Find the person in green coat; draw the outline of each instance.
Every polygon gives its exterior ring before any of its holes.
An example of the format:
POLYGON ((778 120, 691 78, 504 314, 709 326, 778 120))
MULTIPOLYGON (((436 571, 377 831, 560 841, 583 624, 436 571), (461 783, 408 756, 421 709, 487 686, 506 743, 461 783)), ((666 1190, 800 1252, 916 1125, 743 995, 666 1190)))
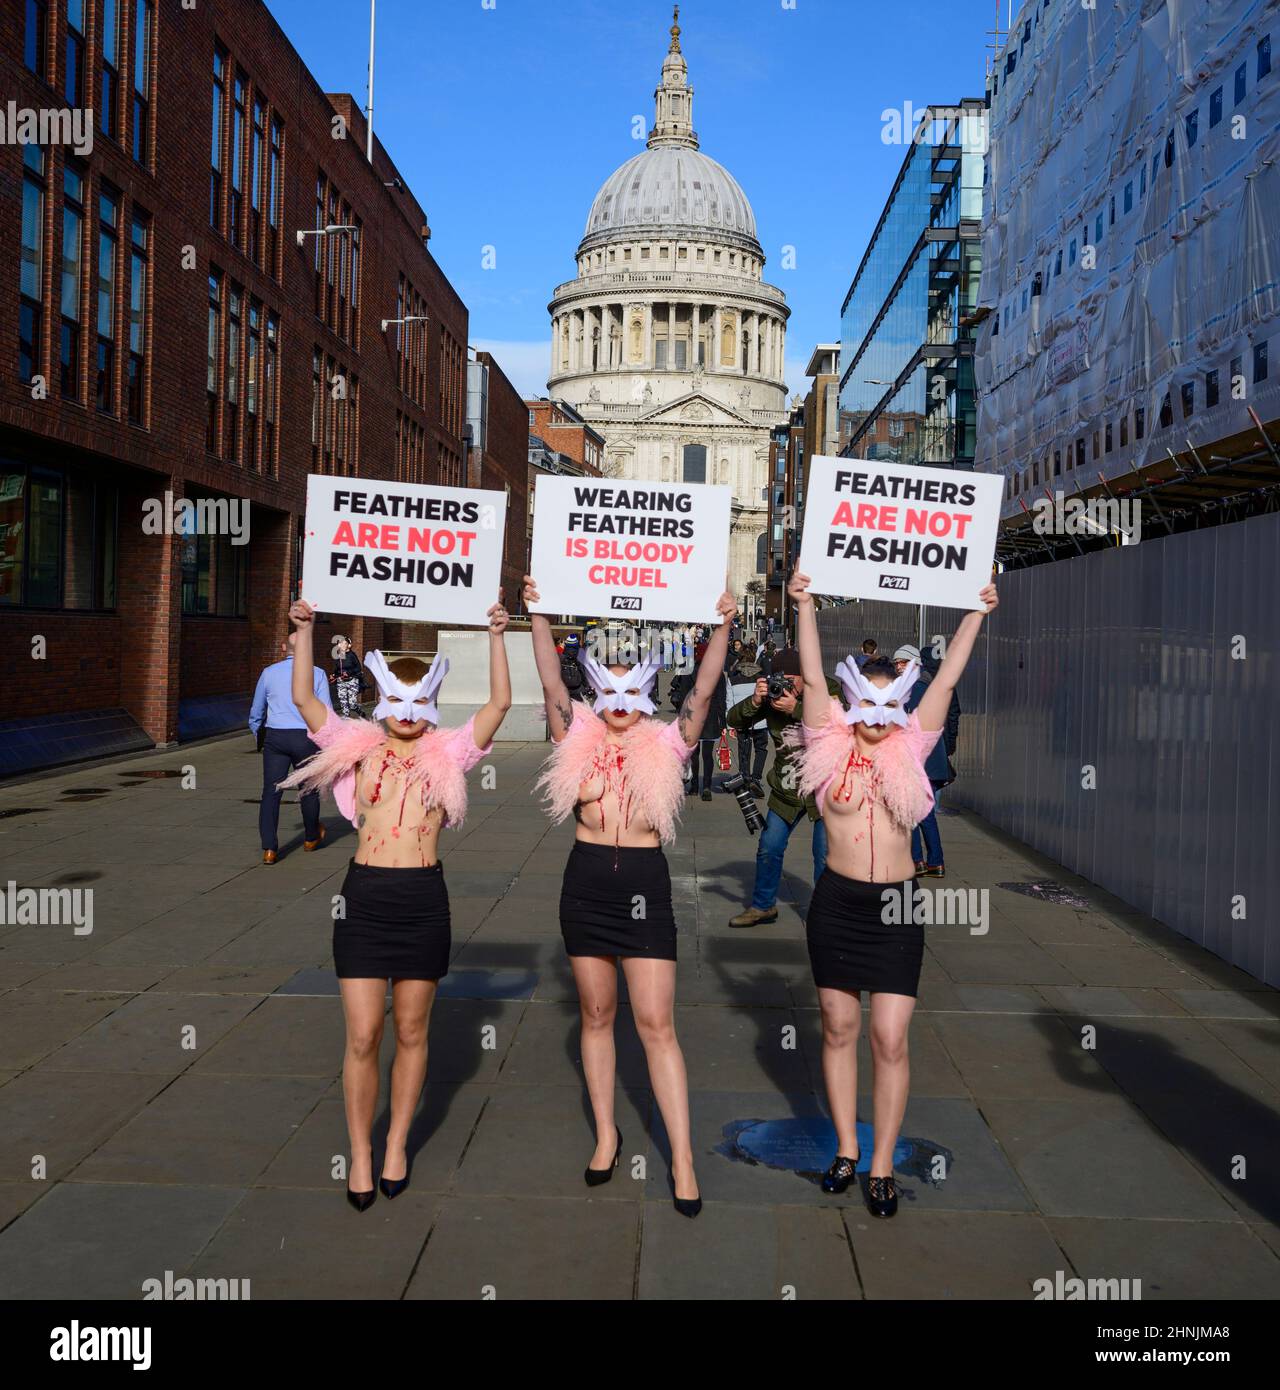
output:
MULTIPOLYGON (((812 823, 812 847, 815 883, 825 867, 827 847, 826 831, 813 796, 802 797, 797 790, 792 751, 783 741, 784 731, 802 721, 802 703, 798 694, 802 687, 799 653, 793 648, 785 648, 772 659, 772 673, 786 675, 791 681, 787 694, 773 701, 768 698, 768 681, 763 676, 757 681, 753 694, 734 705, 727 713, 727 725, 736 730, 747 730, 763 717, 776 754, 766 777, 770 792, 766 822, 759 839, 752 899, 747 909, 730 920, 730 927, 745 928, 777 920, 776 902, 786 848, 793 831, 805 817, 812 823)), ((828 688, 833 697, 839 698, 840 686, 828 677, 828 688)))

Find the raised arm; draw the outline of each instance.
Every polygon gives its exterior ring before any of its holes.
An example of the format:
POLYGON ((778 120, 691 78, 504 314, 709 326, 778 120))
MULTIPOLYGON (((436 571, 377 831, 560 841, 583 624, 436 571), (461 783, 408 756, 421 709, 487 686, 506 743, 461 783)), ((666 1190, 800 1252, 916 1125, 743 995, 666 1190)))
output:
POLYGON ((499 600, 487 612, 489 623, 490 699, 474 716, 473 737, 477 747, 484 748, 494 736, 511 706, 512 696, 508 661, 504 635, 510 618, 501 601, 501 590, 499 600))
POLYGON ((717 684, 723 681, 729 641, 729 630, 737 610, 733 595, 726 590, 717 602, 717 612, 722 618, 721 624, 710 638, 692 686, 684 700, 677 716, 679 731, 687 746, 693 747, 699 740, 717 684))
POLYGON ((324 727, 331 709, 315 694, 313 642, 315 612, 305 600, 298 600, 290 606, 289 615, 295 629, 292 676, 291 695, 310 732, 315 733, 324 727))
MULTIPOLYGON (((553 741, 558 742, 563 738, 573 720, 573 704, 561 673, 560 659, 555 644, 549 621, 544 614, 530 614, 535 662, 543 689, 549 732, 553 741)), ((526 574, 523 587, 523 601, 527 610, 529 604, 541 601, 535 582, 526 574)))
POLYGON ((988 584, 978 596, 985 606, 983 611, 971 611, 965 614, 957 628, 937 673, 927 688, 916 711, 921 728, 926 731, 938 731, 944 728, 952 695, 967 664, 986 613, 993 611, 999 605, 995 584, 988 584))
POLYGON ((805 728, 814 729, 825 727, 830 715, 830 697, 823 668, 820 641, 817 627, 815 606, 809 588, 810 578, 796 570, 788 586, 788 593, 795 607, 797 628, 797 648, 800 657, 804 687, 802 697, 802 718, 805 728))

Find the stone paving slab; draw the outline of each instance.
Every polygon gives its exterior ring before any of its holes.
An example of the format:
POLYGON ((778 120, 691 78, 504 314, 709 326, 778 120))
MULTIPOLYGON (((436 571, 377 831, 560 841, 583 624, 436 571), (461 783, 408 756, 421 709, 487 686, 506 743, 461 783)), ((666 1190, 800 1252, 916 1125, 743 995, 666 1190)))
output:
MULTIPOLYGON (((359 1216, 344 1201, 343 1025, 332 972, 330 906, 355 845, 351 828, 327 805, 330 840, 318 854, 302 854, 299 808, 285 804, 279 864, 262 867, 255 833, 261 762, 237 739, 0 788, 0 806, 36 806, 34 814, 0 821, 0 881, 93 889, 94 932, 0 924, 0 1294, 137 1298, 143 1277, 248 1277, 254 1297, 514 1298, 1027 1298, 1039 1276, 1142 1277, 1144 1297, 1275 1297, 1280 1269, 1280 1184, 1269 1173, 1280 1144, 1280 994, 969 815, 945 817, 949 887, 991 889, 988 932, 930 927, 911 1044, 912 1092, 896 1158, 903 1202, 895 1222, 872 1221, 857 1187, 827 1198, 814 1181, 834 1147, 821 1077, 820 1026, 803 933, 811 861, 804 827, 789 850, 776 922, 742 932, 727 925, 749 899, 756 847, 730 797, 686 800, 679 842, 668 851, 679 932, 677 1027, 688 1065, 695 1151, 705 1207, 692 1223, 671 1208, 666 1138, 620 976, 617 1105, 625 1162, 605 1187, 584 1187, 595 1135, 581 1076, 578 1006, 556 912, 572 826, 549 827, 533 785, 545 746, 505 746, 492 755, 496 786, 474 789, 467 824, 441 838, 455 931, 451 969, 432 1013, 428 1084, 410 1133, 411 1189, 359 1216), (1088 906, 1066 907, 997 886, 1046 879, 1070 887, 1088 906), (198 789, 121 773, 197 765, 198 789), (63 790, 92 785, 111 789, 98 802, 65 803, 63 790)), ((871 1065, 865 1035, 859 1046, 859 1142, 871 1145, 871 1065)), ((380 1055, 383 1096, 374 1134, 376 1158, 387 1133, 386 1084, 395 1044, 389 1016, 380 1055)))
POLYGON ((244 1194, 235 1188, 63 1182, 0 1233, 0 1299, 59 1299, 71 1292, 78 1299, 140 1300, 144 1281, 185 1270, 225 1222, 244 1194))

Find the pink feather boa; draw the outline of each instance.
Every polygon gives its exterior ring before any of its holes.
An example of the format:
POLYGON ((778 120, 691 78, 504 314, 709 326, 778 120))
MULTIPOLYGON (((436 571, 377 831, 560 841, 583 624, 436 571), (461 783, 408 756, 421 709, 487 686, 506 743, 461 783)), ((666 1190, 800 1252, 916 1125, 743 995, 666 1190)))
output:
MULTIPOLYGON (((909 831, 928 815, 934 804, 934 794, 924 769, 924 760, 942 732, 922 731, 917 716, 913 712, 906 727, 896 727, 880 744, 863 751, 872 763, 877 784, 876 799, 898 827, 909 831)), ((784 741, 795 750, 795 766, 801 795, 815 794, 820 813, 824 810, 827 791, 834 780, 843 775, 856 746, 855 728, 845 723, 843 706, 832 698, 827 723, 814 731, 795 725, 784 732, 784 741)))
MULTIPOLYGON (((628 798, 638 805, 664 845, 673 841, 684 798, 682 766, 691 752, 679 736, 677 726, 646 716, 625 732, 618 744, 628 798)), ((607 731, 606 722, 585 705, 575 703, 572 722, 564 738, 554 746, 534 789, 542 792, 550 815, 556 824, 569 817, 577 803, 580 787, 601 770, 597 760, 603 752, 607 731)))
MULTIPOLYGON (((380 723, 374 721, 339 717, 330 710, 325 726, 310 736, 321 750, 302 764, 288 777, 276 785, 282 789, 296 787, 303 791, 332 789, 338 808, 354 825, 356 821, 356 774, 358 766, 374 757, 389 740, 380 723)), ((405 780, 410 787, 426 784, 426 809, 444 808, 446 826, 456 827, 462 824, 468 807, 465 772, 485 750, 475 750, 472 720, 460 729, 426 731, 416 742, 405 780)))

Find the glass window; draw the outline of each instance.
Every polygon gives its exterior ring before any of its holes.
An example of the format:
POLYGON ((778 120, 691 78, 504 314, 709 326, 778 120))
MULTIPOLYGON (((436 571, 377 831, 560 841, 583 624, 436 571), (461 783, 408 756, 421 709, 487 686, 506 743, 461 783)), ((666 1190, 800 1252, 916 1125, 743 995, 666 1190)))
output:
POLYGON ((144 166, 148 162, 150 114, 150 81, 151 47, 153 36, 153 0, 134 0, 135 12, 134 53, 133 146, 133 159, 144 166))
POLYGON ((24 47, 24 58, 27 68, 42 78, 46 75, 48 58, 48 0, 26 0, 24 47))
POLYGON ((1189 113, 1185 118, 1185 124, 1186 141, 1189 148, 1195 145, 1198 139, 1198 132, 1199 112, 1196 110, 1189 113))
POLYGON ((104 186, 99 197, 97 308, 96 322, 97 342, 95 401, 98 410, 110 414, 114 413, 116 295, 117 291, 117 259, 120 194, 104 186))
POLYGON ((1243 102, 1247 93, 1247 63, 1241 63, 1237 68, 1234 75, 1234 103, 1237 107, 1243 102))
POLYGON ((117 138, 119 19, 118 0, 102 0, 102 63, 99 96, 99 127, 102 133, 112 139, 117 138))
POLYGON ((1132 210, 1134 198, 1133 195, 1133 184, 1130 180, 1125 186, 1123 198, 1123 210, 1126 215, 1132 210))
POLYGON ((84 0, 66 0, 66 25, 64 83, 64 95, 68 106, 77 109, 84 106, 84 68, 85 46, 84 27, 85 21, 84 0))
POLYGON ((224 457, 234 461, 238 460, 240 390, 240 366, 242 315, 242 291, 237 285, 231 284, 228 291, 226 360, 224 380, 224 457))
POLYGON ((1182 412, 1184 418, 1190 418, 1194 413, 1194 383, 1189 382, 1182 385, 1180 391, 1182 412))
POLYGON ((1221 122, 1223 114, 1223 87, 1219 86, 1210 94, 1209 113, 1209 124, 1211 129, 1221 122))
POLYGON ((22 149, 24 161, 20 264, 19 379, 28 383, 40 372, 42 349, 43 307, 45 161, 42 147, 28 144, 22 149))
POLYGON ((1268 343, 1264 341, 1255 345, 1253 351, 1253 383, 1257 384, 1267 379, 1268 373, 1268 343))
POLYGON ((145 424, 146 354, 148 317, 150 217, 143 210, 135 208, 131 227, 131 267, 129 323, 129 358, 127 387, 128 417, 134 424, 145 424))
POLYGON ((215 48, 213 63, 212 94, 210 203, 209 212, 210 224, 221 231, 222 221, 222 186, 224 162, 225 127, 225 85, 227 56, 221 48, 215 48))
POLYGON ((80 400, 81 350, 81 305, 83 282, 84 178, 69 162, 64 168, 64 186, 60 314, 60 389, 63 399, 80 400))
POLYGON ((221 273, 211 269, 208 279, 207 386, 206 448, 211 452, 217 452, 218 432, 218 379, 221 350, 221 303, 222 281, 221 273))
POLYGON ((1208 372, 1206 376, 1206 408, 1211 408, 1217 405, 1219 400, 1219 374, 1216 369, 1208 372))
POLYGON ((1259 40, 1257 46, 1257 78, 1259 82, 1271 72, 1271 45, 1270 36, 1266 35, 1259 40))
POLYGON ((241 217, 243 202, 243 150, 245 119, 246 83, 244 75, 237 70, 234 78, 231 124, 229 234, 232 244, 239 248, 242 240, 241 217))

